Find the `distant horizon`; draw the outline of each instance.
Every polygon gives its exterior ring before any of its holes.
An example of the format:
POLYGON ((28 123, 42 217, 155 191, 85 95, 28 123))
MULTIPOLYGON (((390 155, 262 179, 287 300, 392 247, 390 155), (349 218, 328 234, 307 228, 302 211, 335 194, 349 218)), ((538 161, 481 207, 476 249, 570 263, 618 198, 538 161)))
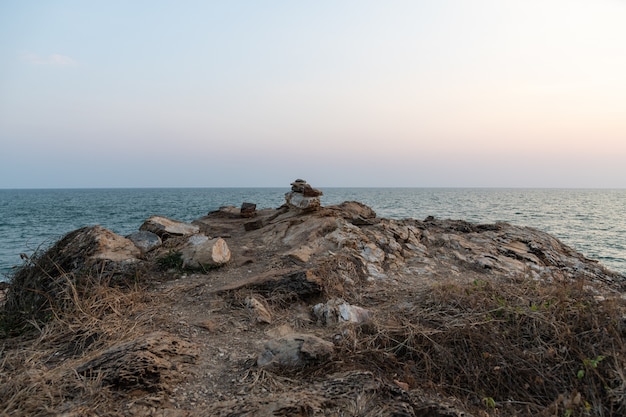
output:
MULTIPOLYGON (((323 191, 325 189, 486 189, 503 190, 507 189, 518 190, 620 190, 626 190, 626 187, 538 187, 516 186, 509 187, 505 186, 322 186, 313 186, 323 191)), ((48 187, 44 188, 36 187, 10 188, 0 188, 0 191, 39 190, 121 190, 131 190, 135 189, 139 190, 150 189, 284 189, 289 189, 289 186, 127 186, 116 186, 108 187, 104 186, 102 187, 48 187)))

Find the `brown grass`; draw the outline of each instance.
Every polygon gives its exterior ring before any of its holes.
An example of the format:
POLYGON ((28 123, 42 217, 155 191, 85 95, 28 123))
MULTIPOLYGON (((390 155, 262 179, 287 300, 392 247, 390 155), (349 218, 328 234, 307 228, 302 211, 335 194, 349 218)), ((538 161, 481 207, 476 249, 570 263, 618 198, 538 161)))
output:
POLYGON ((345 333, 346 337, 342 345, 344 366, 365 366, 387 378, 397 377, 413 387, 426 387, 443 394, 463 399, 469 407, 485 410, 504 410, 506 415, 578 415, 613 416, 626 414, 626 381, 624 374, 626 363, 625 325, 626 303, 623 298, 599 301, 582 285, 540 284, 534 281, 521 280, 514 282, 498 284, 477 280, 471 284, 445 283, 418 294, 408 303, 383 307, 374 321, 345 333))
POLYGON ((141 274, 141 264, 127 264, 104 261, 87 263, 87 259, 91 255, 89 251, 96 247, 91 234, 85 232, 88 226, 69 233, 47 250, 40 249, 18 269, 10 278, 10 286, 6 298, 2 320, 3 327, 0 331, 21 332, 32 325, 36 327, 51 319, 55 312, 63 311, 67 308, 71 309, 77 307, 78 294, 88 293, 94 284, 106 286, 111 284, 127 286, 129 282, 136 282, 135 277, 141 274), (93 240, 89 241, 73 242, 79 238, 93 240))
POLYGON ((99 283, 97 279, 88 280, 84 278, 82 291, 72 284, 65 285, 65 291, 56 294, 59 302, 54 305, 63 305, 63 311, 51 307, 49 311, 53 318, 44 324, 33 320, 31 329, 22 335, 4 339, 0 355, 0 396, 3 400, 0 404, 0 415, 30 416, 47 415, 69 412, 73 415, 97 415, 105 412, 110 415, 112 395, 107 387, 102 385, 102 378, 86 378, 75 371, 76 366, 84 361, 91 354, 105 347, 113 341, 120 341, 131 337, 138 327, 146 324, 151 319, 146 292, 136 288, 123 290, 99 283))

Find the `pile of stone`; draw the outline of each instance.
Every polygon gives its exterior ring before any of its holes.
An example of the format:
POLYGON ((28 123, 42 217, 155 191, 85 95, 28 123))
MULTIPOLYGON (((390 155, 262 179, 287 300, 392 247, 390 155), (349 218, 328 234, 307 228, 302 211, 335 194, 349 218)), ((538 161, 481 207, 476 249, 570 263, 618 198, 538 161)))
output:
POLYGON ((285 194, 285 198, 286 202, 289 207, 306 211, 317 211, 321 206, 320 198, 323 194, 321 191, 312 187, 305 180, 297 179, 291 183, 291 191, 285 194))

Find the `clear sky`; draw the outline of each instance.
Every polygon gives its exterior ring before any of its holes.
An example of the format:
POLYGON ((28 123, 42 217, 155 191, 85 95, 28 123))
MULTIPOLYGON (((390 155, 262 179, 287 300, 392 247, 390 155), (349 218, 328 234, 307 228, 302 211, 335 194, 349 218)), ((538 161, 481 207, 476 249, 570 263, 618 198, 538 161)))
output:
POLYGON ((0 2, 0 188, 285 186, 298 177, 316 186, 513 187, 579 187, 626 188, 626 0, 405 0, 228 1, 4 0, 0 2))

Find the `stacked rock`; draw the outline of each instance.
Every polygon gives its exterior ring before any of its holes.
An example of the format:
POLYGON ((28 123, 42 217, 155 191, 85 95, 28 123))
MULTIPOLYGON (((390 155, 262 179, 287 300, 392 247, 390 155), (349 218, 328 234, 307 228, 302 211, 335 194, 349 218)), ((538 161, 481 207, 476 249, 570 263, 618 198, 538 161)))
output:
POLYGON ((320 190, 313 188, 304 180, 300 179, 297 179, 291 183, 291 191, 285 194, 285 199, 288 206, 306 211, 313 211, 318 210, 321 206, 320 198, 323 194, 320 190))

